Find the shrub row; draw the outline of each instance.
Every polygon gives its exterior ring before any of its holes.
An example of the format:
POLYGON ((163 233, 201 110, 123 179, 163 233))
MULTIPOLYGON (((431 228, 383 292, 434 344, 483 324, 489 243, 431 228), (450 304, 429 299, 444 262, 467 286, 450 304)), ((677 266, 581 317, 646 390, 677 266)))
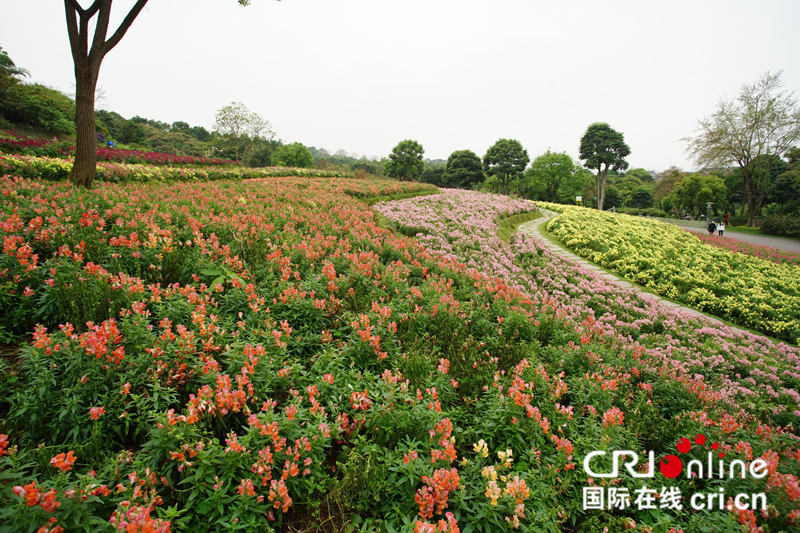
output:
MULTIPOLYGON (((277 167, 256 168, 215 166, 203 167, 177 166, 178 167, 106 162, 98 162, 96 180, 115 183, 156 181, 161 182, 184 181, 212 181, 230 179, 247 179, 271 177, 284 177, 295 176, 299 177, 332 178, 351 177, 343 172, 277 167)), ((0 173, 33 179, 58 180, 66 180, 72 168, 72 160, 55 158, 15 155, 10 156, 0 156, 0 173)))

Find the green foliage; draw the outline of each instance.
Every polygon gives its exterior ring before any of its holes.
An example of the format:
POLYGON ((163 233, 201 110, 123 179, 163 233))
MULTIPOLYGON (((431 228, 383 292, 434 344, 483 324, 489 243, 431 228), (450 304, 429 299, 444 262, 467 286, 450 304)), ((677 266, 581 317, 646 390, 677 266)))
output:
POLYGON ((448 187, 455 188, 471 189, 476 185, 484 181, 484 174, 481 160, 475 153, 470 150, 460 150, 452 153, 448 158, 444 171, 442 180, 444 185, 448 187))
POLYGON ((438 187, 445 187, 446 185, 444 179, 445 166, 440 164, 432 164, 425 162, 425 169, 420 177, 420 181, 424 183, 429 183, 438 187))
POLYGON ((297 168, 314 168, 314 159, 310 151, 300 142, 296 142, 290 144, 284 145, 277 148, 272 158, 272 165, 297 168))
POLYGON ((669 216, 668 211, 651 207, 649 208, 619 207, 621 208, 617 208, 617 212, 622 213, 633 215, 637 215, 640 213, 654 217, 661 217, 665 218, 669 216))
POLYGON ((234 102, 219 109, 215 115, 214 133, 218 142, 232 151, 236 160, 240 160, 240 156, 245 157, 252 146, 254 139, 261 137, 271 139, 274 135, 271 129, 271 124, 257 113, 250 111, 242 102, 234 102))
POLYGON ((27 75, 27 71, 16 66, 13 61, 4 50, 0 46, 0 118, 19 107, 21 98, 19 77, 27 75))
POLYGON ((606 123, 594 123, 588 127, 580 142, 580 159, 584 160, 587 168, 596 170, 600 173, 606 173, 610 170, 625 170, 629 164, 623 159, 630 154, 630 149, 624 140, 623 134, 613 129, 606 123))
POLYGON ((628 204, 630 207, 641 208, 648 208, 653 207, 654 201, 650 187, 636 187, 631 192, 628 204))
POLYGON ((525 176, 525 180, 517 186, 523 196, 530 199, 555 202, 568 190, 570 196, 576 189, 576 184, 581 189, 579 182, 583 181, 579 177, 581 170, 580 166, 566 153, 554 153, 549 150, 535 158, 525 176))
POLYGON ((780 71, 774 74, 767 72, 755 83, 743 85, 735 100, 719 102, 716 111, 710 116, 698 121, 697 135, 683 139, 689 144, 687 150, 701 168, 725 168, 736 164, 741 168, 748 213, 748 225, 754 225, 769 188, 770 173, 763 171, 763 165, 756 164, 758 159, 781 157, 794 147, 800 138, 800 107, 794 95, 780 90, 783 85, 780 71))
POLYGON ((625 174, 627 176, 631 176, 635 177, 644 183, 653 182, 653 178, 650 172, 642 168, 629 169, 625 174))
POLYGON ((763 234, 789 237, 800 238, 800 218, 794 217, 765 217, 759 220, 761 224, 760 229, 763 234))
POLYGON ((17 88, 17 100, 13 105, 13 109, 6 109, 3 114, 11 122, 24 124, 51 132, 75 135, 75 109, 74 102, 66 95, 54 89, 38 84, 20 84, 17 88))
POLYGON ((604 208, 607 209, 613 208, 622 207, 624 203, 624 197, 616 186, 611 185, 607 187, 605 193, 605 197, 604 208))
POLYGON ((624 158, 630 155, 630 147, 625 143, 623 134, 610 127, 608 123, 593 123, 587 129, 580 142, 580 159, 585 161, 584 166, 597 171, 596 181, 597 185, 598 210, 603 210, 605 197, 606 181, 609 171, 616 171, 628 169, 628 164, 624 158))
POLYGON ((520 178, 530 160, 528 154, 519 141, 512 139, 505 139, 501 138, 493 145, 489 148, 484 156, 483 161, 484 172, 488 176, 495 176, 501 184, 500 193, 509 194, 511 183, 520 178))
POLYGON ((707 202, 714 202, 712 208, 715 213, 720 211, 721 207, 725 205, 727 193, 727 187, 722 179, 714 175, 693 174, 683 178, 674 188, 670 197, 675 206, 695 216, 705 213, 707 202))
POLYGON ((402 181, 412 181, 419 177, 424 170, 425 165, 423 159, 424 150, 421 144, 413 140, 403 140, 394 147, 391 154, 389 154, 389 161, 385 164, 384 169, 387 176, 396 178, 402 181))

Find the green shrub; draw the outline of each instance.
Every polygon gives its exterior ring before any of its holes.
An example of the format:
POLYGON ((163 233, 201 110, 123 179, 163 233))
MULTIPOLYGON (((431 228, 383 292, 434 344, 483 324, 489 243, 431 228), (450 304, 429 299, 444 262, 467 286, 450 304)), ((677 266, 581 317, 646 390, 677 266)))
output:
POLYGON ((54 132, 70 135, 75 135, 75 126, 74 122, 75 112, 74 102, 66 95, 54 89, 38 84, 23 84, 19 86, 20 93, 19 106, 5 114, 7 119, 15 123, 20 123, 54 132))
POLYGON ((638 215, 640 212, 646 215, 657 217, 661 217, 665 218, 668 217, 668 213, 659 209, 655 208, 643 208, 619 207, 615 211, 632 215, 638 215))
POLYGON ((794 237, 800 238, 800 218, 794 217, 768 217, 761 220, 761 230, 763 234, 772 235, 794 237))

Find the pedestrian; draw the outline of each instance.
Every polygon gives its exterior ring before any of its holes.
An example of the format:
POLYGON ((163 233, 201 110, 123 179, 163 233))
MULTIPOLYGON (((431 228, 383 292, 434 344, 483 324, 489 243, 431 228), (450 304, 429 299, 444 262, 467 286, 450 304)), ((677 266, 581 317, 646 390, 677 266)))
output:
POLYGON ((724 223, 720 223, 718 227, 717 226, 719 236, 723 236, 723 235, 725 228, 725 223, 723 222, 724 223))
POLYGON ((728 224, 729 217, 729 213, 727 212, 726 212, 723 220, 726 225, 728 224))
POLYGON ((716 225, 713 223, 715 222, 710 222, 707 228, 709 235, 713 235, 716 230, 716 225))

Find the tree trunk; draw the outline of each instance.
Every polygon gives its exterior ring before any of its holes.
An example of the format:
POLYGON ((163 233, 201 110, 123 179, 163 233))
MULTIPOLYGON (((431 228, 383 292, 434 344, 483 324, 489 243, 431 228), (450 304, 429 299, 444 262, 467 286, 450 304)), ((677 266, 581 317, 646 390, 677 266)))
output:
POLYGON ((76 186, 91 188, 96 171, 96 141, 94 109, 95 92, 98 71, 93 72, 87 64, 80 67, 76 65, 75 71, 76 79, 76 111, 75 115, 76 133, 76 150, 74 163, 70 176, 71 182, 76 186))
POLYGON ((606 175, 600 172, 600 169, 598 169, 598 174, 596 178, 597 184, 597 206, 598 210, 603 211, 604 202, 606 179, 606 175))
POLYGON ((112 36, 106 40, 111 13, 112 0, 96 0, 87 8, 81 7, 77 0, 64 0, 68 35, 72 54, 76 79, 76 153, 70 179, 75 186, 91 187, 96 170, 96 147, 94 109, 95 91, 101 63, 106 54, 117 45, 146 4, 148 0, 137 0, 112 36), (90 49, 89 43, 90 22, 95 16, 94 33, 90 49))

